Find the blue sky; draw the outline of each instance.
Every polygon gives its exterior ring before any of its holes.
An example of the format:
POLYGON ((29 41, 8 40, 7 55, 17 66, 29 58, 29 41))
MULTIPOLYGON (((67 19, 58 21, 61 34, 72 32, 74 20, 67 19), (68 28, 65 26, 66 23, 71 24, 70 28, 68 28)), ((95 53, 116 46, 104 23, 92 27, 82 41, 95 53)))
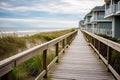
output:
POLYGON ((96 6, 99 6, 104 4, 104 0, 0 0, 0 29, 5 28, 20 28, 18 29, 27 28, 31 28, 35 29, 40 28, 64 28, 64 29, 68 28, 77 27, 78 25, 78 21, 82 19, 90 10, 96 6))

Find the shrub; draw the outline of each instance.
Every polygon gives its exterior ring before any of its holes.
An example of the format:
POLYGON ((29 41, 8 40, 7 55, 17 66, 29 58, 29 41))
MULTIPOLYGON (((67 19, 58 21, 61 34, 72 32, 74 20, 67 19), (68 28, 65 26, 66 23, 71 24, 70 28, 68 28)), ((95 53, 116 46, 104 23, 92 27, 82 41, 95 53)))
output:
POLYGON ((115 42, 119 42, 119 40, 117 38, 110 36, 103 34, 97 34, 97 35, 105 38, 111 40, 115 42))

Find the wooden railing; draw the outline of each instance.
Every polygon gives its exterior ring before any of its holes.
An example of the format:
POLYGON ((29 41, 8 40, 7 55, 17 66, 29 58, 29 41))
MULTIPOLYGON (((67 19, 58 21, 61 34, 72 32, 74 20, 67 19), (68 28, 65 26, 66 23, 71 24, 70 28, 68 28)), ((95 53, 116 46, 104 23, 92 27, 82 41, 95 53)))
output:
POLYGON ((113 75, 114 75, 117 80, 120 80, 120 44, 104 38, 96 35, 92 33, 86 31, 82 31, 82 32, 84 35, 86 39, 89 43, 92 48, 96 51, 99 56, 99 58, 103 59, 102 60, 106 65, 108 69, 108 71, 111 71, 113 75))
POLYGON ((43 60, 43 71, 37 76, 35 80, 37 80, 43 77, 43 75, 46 79, 47 77, 47 73, 48 71, 55 62, 57 62, 58 64, 59 60, 59 55, 65 51, 65 48, 67 48, 75 37, 77 33, 77 31, 73 31, 75 32, 72 32, 57 38, 45 43, 34 47, 25 51, 15 55, 4 60, 0 61, 0 80, 13 80, 12 77, 12 70, 19 65, 23 63, 37 54, 39 54, 39 52, 42 52, 43 60), (55 45, 56 49, 55 47, 55 52, 56 56, 51 62, 48 66, 47 63, 47 55, 48 49, 52 46, 55 45), (62 48, 60 52, 59 50, 59 44, 62 40, 62 48))

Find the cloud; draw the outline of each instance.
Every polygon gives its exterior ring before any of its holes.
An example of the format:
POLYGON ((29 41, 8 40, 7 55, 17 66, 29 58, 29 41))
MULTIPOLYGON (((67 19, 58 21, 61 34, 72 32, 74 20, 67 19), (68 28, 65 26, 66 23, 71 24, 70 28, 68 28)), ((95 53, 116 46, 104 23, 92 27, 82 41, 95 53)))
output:
MULTIPOLYGON (((99 0, 58 0, 60 1, 56 0, 51 1, 53 0, 51 0, 47 2, 48 1, 42 1, 42 4, 41 2, 37 0, 36 2, 36 0, 33 2, 34 1, 29 1, 27 4, 24 0, 24 3, 18 6, 14 6, 14 3, 13 6, 9 7, 3 7, 5 6, 0 7, 1 9, 13 11, 19 11, 17 12, 22 11, 46 11, 52 13, 61 13, 74 14, 78 14, 87 12, 91 9, 97 5, 103 5, 103 1, 99 0), (30 4, 32 5, 28 5, 28 3, 30 4), (27 5, 24 4, 26 3, 27 5)), ((4 2, 1 3, 4 5, 9 4, 4 2)))
MULTIPOLYGON (((65 27, 65 26, 67 27, 70 26, 70 27, 75 27, 74 25, 78 26, 76 25, 77 23, 76 21, 72 21, 72 20, 56 20, 56 19, 50 19, 50 18, 33 18, 33 19, 20 19, 20 18, 0 18, 0 22, 2 22, 3 25, 5 22, 9 22, 9 23, 11 22, 12 23, 14 24, 14 23, 26 24, 33 27, 46 27, 46 28, 49 28, 49 27, 65 27), (13 22, 14 22, 14 23, 13 22), (59 25, 59 26, 58 26, 59 25)), ((0 24, 1 24, 1 23, 0 24)))
POLYGON ((0 23, 1 21, 0 25, 10 26, 14 25, 20 27, 21 25, 24 26, 29 26, 48 27, 71 27, 78 26, 78 21, 84 17, 93 7, 102 5, 104 4, 104 0, 30 0, 0 0, 0 23), (8 25, 4 25, 7 23, 8 23, 8 25))
MULTIPOLYGON (((33 18, 33 19, 20 19, 20 18, 0 18, 0 21, 11 21, 11 22, 28 22, 29 23, 30 22, 36 23, 36 22, 48 22, 48 23, 51 23, 52 22, 52 23, 73 23, 74 21, 71 21, 71 20, 56 20, 56 19, 50 19, 50 18, 33 18)), ((75 22, 77 22, 75 21, 75 22)))

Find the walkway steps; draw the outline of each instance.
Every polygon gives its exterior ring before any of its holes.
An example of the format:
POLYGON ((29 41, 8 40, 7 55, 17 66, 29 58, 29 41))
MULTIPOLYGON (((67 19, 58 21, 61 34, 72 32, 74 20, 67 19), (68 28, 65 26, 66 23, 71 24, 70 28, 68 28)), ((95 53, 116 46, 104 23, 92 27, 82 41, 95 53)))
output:
POLYGON ((108 70, 107 69, 104 64, 98 57, 94 51, 93 51, 85 40, 82 33, 79 31, 77 36, 62 58, 61 59, 59 63, 53 67, 51 71, 50 70, 49 75, 47 79, 44 80, 115 80, 111 73, 106 71, 108 70))

